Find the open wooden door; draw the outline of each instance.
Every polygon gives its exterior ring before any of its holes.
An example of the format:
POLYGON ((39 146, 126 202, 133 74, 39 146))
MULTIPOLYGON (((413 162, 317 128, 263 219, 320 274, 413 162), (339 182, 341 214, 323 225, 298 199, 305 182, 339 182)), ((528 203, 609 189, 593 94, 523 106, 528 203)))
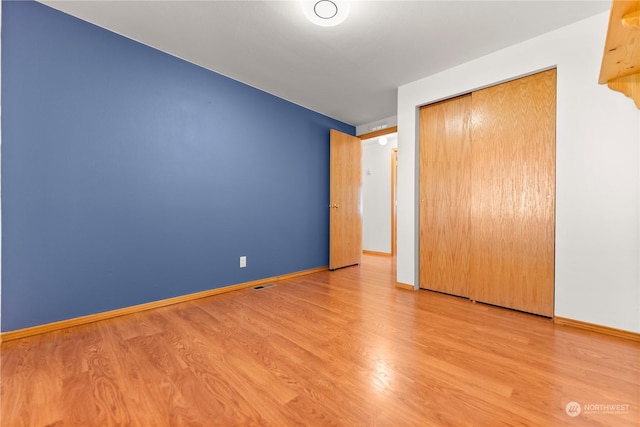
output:
POLYGON ((362 174, 361 170, 362 156, 362 146, 359 138, 331 129, 330 138, 330 244, 329 266, 331 270, 361 263, 362 245, 362 174))

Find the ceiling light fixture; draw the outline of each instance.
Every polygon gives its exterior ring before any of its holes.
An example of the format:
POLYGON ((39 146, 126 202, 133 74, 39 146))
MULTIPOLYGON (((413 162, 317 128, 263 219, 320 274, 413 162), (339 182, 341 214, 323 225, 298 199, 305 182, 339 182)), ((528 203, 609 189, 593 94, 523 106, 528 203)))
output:
POLYGON ((383 146, 387 144, 388 140, 386 136, 383 136, 379 138, 378 143, 382 146, 383 146))
POLYGON ((317 25, 325 27, 335 26, 343 22, 348 16, 350 7, 348 1, 332 0, 315 0, 311 1, 303 0, 302 5, 304 13, 308 20, 317 25))

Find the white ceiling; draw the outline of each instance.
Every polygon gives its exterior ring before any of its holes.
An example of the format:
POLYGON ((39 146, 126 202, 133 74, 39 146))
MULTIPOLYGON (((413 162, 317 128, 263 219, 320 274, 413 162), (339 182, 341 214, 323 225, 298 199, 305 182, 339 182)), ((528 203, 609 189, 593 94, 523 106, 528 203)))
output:
POLYGON ((88 0, 78 1, 48 0, 43 3, 115 32, 352 125, 360 125, 396 115, 397 87, 609 9, 610 1, 520 1, 352 1, 350 16, 338 27, 318 27, 305 20, 299 1, 205 1, 167 0, 119 1, 88 0))

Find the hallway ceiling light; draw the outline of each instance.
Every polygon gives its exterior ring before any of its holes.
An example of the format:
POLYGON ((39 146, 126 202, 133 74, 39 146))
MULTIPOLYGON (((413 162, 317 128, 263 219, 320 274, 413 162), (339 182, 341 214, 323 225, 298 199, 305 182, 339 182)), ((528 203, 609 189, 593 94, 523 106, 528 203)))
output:
POLYGON ((308 20, 317 25, 325 27, 335 26, 343 22, 348 16, 350 7, 348 1, 334 0, 302 0, 302 5, 304 13, 308 20))
POLYGON ((387 137, 385 136, 381 136, 378 141, 378 143, 382 146, 386 145, 388 141, 387 137))

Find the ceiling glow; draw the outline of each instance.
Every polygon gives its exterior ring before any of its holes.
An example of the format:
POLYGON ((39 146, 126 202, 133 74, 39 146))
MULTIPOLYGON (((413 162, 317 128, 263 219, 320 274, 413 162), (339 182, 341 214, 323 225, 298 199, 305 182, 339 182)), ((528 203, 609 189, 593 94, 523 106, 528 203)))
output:
POLYGON ((302 0, 302 5, 304 13, 308 20, 317 25, 325 27, 335 26, 343 22, 347 17, 349 13, 349 2, 337 0, 302 0))

